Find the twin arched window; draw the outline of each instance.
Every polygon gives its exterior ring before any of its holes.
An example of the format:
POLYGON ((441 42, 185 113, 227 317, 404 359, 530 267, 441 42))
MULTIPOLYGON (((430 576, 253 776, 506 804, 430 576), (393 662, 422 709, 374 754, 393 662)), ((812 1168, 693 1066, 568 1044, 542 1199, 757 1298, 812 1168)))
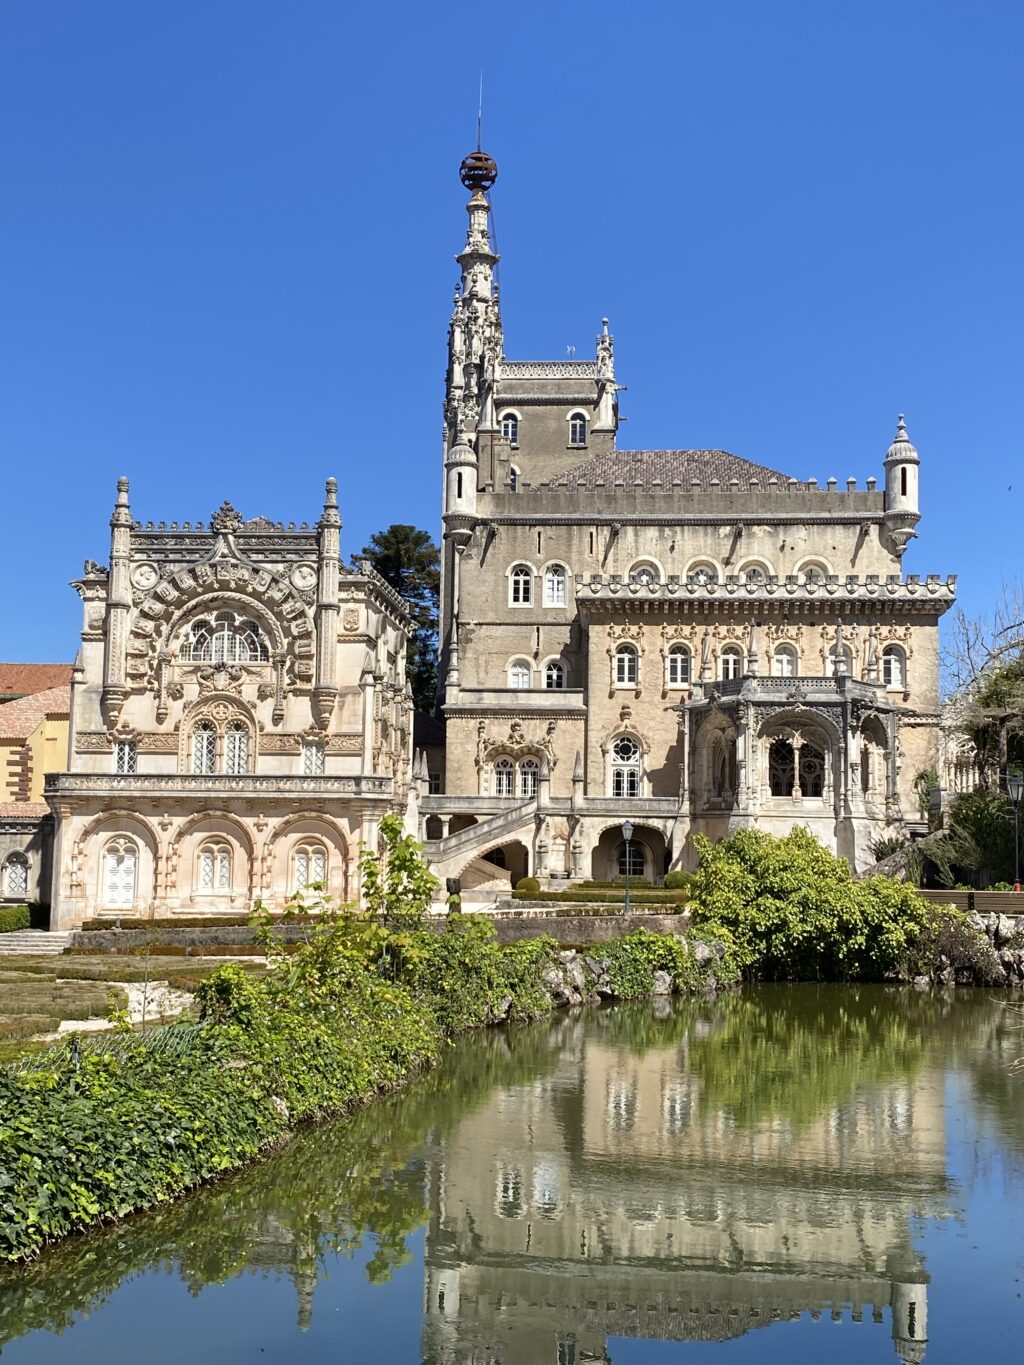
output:
POLYGON ((517 564, 511 569, 510 578, 509 599, 511 605, 516 606, 530 605, 532 601, 533 569, 528 565, 517 564))
POLYGON ((232 663, 247 662, 265 662, 269 660, 269 650, 264 636, 257 622, 251 619, 240 617, 233 612, 221 611, 210 617, 199 618, 192 623, 188 638, 182 652, 183 659, 194 662, 232 663))
POLYGON ((512 796, 517 794, 523 797, 533 797, 536 793, 540 770, 539 763, 534 757, 528 757, 520 761, 518 765, 509 757, 504 756, 497 759, 493 764, 494 784, 494 795, 499 796, 512 796))
POLYGON ((320 843, 304 843, 297 847, 293 856, 293 869, 292 888, 294 892, 301 892, 311 887, 325 887, 327 880, 328 861, 326 849, 320 843))
POLYGON ((3 894, 6 898, 27 897, 28 889, 29 860, 26 854, 18 851, 11 853, 5 861, 3 868, 3 894))
POLYGON ((575 411, 570 414, 568 419, 569 427, 569 446, 585 446, 587 442, 587 415, 581 411, 575 411))
POLYGON ((906 655, 900 646, 891 644, 884 648, 882 654, 882 680, 886 687, 896 689, 903 689, 906 685, 907 672, 906 667, 906 655))
POLYGON ((615 685, 619 687, 634 686, 638 683, 639 669, 639 655, 636 647, 630 644, 622 644, 616 649, 614 657, 614 677, 615 685))
POLYGON ((743 651, 738 645, 729 645, 722 649, 720 660, 720 679, 725 680, 734 680, 741 677, 743 670, 743 651))
POLYGON ((213 720, 200 720, 193 729, 190 758, 192 774, 211 775, 217 771, 219 740, 223 738, 222 756, 222 772, 231 775, 240 775, 251 771, 251 730, 244 720, 236 720, 229 723, 221 737, 213 720))
POLYGON ((213 841, 201 845, 198 854, 198 866, 197 889, 200 894, 207 894, 222 892, 230 892, 232 885, 232 849, 227 843, 213 841))
POLYGON ((641 750, 637 741, 631 736, 621 736, 614 741, 612 747, 612 797, 640 797, 641 762, 641 750))
POLYGON ((670 647, 666 659, 666 682, 669 687, 680 687, 687 686, 691 680, 691 653, 689 647, 684 644, 675 644, 670 647))
POLYGON ((134 905, 136 896, 138 853, 135 843, 128 838, 118 837, 108 842, 103 853, 101 898, 105 909, 131 909, 134 905))
POLYGON ((567 596, 567 571, 562 565, 552 565, 547 568, 544 577, 544 605, 558 607, 566 605, 567 596))

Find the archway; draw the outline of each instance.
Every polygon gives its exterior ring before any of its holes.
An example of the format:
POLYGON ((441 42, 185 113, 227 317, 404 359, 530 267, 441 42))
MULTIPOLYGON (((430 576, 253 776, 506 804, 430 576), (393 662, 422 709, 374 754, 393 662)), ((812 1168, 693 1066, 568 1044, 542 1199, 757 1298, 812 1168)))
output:
POLYGON ((668 857, 667 844, 664 835, 654 827, 635 823, 629 845, 628 854, 620 823, 603 830, 591 857, 591 876, 594 881, 620 882, 625 880, 628 865, 630 882, 659 883, 666 872, 668 857))

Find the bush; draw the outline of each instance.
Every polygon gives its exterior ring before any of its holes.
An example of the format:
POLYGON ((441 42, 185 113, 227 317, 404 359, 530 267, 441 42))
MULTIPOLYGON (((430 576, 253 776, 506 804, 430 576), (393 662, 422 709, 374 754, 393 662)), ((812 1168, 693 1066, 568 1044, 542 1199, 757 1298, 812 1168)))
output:
POLYGON ((741 966, 749 976, 775 980, 878 980, 897 975, 899 964, 929 921, 929 906, 912 887, 882 877, 856 882, 846 861, 827 852, 805 828, 797 827, 784 839, 747 829, 717 844, 697 835, 700 863, 693 883, 693 927, 696 934, 723 927, 732 936, 741 966))
POLYGON ((536 878, 528 876, 520 879, 516 884, 515 891, 524 896, 536 895, 540 890, 540 883, 536 878))
POLYGON ((947 978, 948 984, 969 985, 996 985, 1005 982, 1005 974, 996 951, 987 936, 971 927, 965 914, 952 908, 942 908, 931 910, 928 921, 916 941, 909 947, 900 964, 900 975, 909 980, 917 976, 937 974, 947 978))
POLYGON ((0 906, 0 934, 20 930, 31 928, 31 912, 28 905, 0 906))
POLYGON ((683 870, 674 870, 667 873, 664 878, 664 888, 671 890, 684 890, 689 891, 693 884, 694 874, 683 870))

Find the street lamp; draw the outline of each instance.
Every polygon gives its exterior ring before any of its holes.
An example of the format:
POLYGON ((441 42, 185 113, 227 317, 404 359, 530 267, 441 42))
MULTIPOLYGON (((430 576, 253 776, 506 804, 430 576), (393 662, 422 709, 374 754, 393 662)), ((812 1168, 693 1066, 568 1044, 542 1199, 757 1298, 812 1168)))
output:
POLYGON ((634 830, 634 825, 627 819, 622 826, 622 832, 625 843, 625 894, 624 915, 629 915, 630 911, 629 876, 630 872, 630 843, 634 830))
POLYGON ((1014 808, 1015 850, 1015 871, 1014 892, 1021 893, 1020 848, 1020 809, 1022 797, 1024 793, 1024 778, 1019 767, 1015 767, 1012 771, 1008 769, 1006 778, 1007 790, 1014 808))

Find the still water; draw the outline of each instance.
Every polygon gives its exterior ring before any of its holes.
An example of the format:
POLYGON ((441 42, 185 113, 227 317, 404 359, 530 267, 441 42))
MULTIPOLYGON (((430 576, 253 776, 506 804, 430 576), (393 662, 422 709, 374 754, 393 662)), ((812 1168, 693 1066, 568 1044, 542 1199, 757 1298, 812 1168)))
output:
POLYGON ((581 1011, 532 1027, 462 1039, 436 1074, 347 1121, 304 1133, 274 1157, 177 1205, 58 1248, 28 1268, 0 1275, 0 1337, 5 1365, 62 1365, 130 1358, 151 1365, 191 1362, 372 1362, 379 1365, 654 1365, 670 1362, 951 1362, 1024 1360, 1024 1079, 1008 1069, 1024 1049, 1024 1019, 1005 998, 980 990, 945 999, 901 990, 802 986, 753 988, 726 999, 581 1011))

